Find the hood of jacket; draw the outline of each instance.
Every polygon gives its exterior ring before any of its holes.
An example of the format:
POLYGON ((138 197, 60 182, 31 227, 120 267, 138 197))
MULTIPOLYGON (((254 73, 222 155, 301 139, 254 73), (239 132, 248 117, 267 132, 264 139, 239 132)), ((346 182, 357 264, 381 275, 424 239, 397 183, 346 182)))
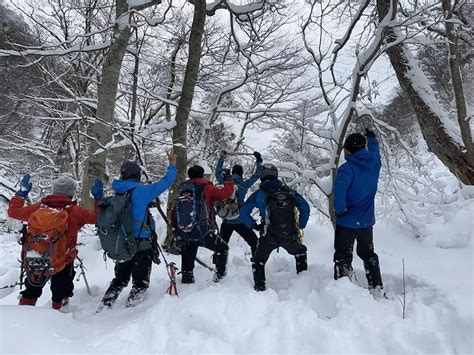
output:
POLYGON ((194 183, 199 183, 207 185, 211 184, 212 186, 212 182, 204 178, 193 178, 186 181, 188 181, 194 183))
POLYGON ((77 204, 77 202, 73 200, 71 196, 61 195, 48 195, 41 199, 41 204, 47 205, 48 207, 55 208, 63 208, 69 205, 76 204, 77 204))
POLYGON ((113 190, 118 194, 122 194, 136 187, 141 185, 140 182, 133 180, 119 180, 115 179, 117 180, 113 180, 112 185, 113 190))
POLYGON ((231 177, 233 181, 237 184, 238 184, 243 181, 243 180, 242 176, 236 174, 232 174, 231 177))
POLYGON ((264 181, 260 184, 260 188, 265 191, 267 191, 271 189, 277 188, 281 186, 282 186, 282 182, 279 180, 275 178, 275 179, 266 180, 264 181))
POLYGON ((361 149, 353 154, 349 154, 344 157, 346 161, 352 163, 350 164, 355 164, 362 168, 367 169, 369 169, 375 166, 376 162, 376 161, 367 149, 361 149))

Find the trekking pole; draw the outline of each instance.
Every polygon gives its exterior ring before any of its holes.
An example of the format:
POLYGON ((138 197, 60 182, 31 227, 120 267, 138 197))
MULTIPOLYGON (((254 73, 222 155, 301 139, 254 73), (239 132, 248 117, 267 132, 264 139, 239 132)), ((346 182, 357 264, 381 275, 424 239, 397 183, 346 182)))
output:
POLYGON ((23 283, 22 282, 18 282, 18 281, 13 284, 8 285, 1 287, 0 288, 1 289, 13 288, 17 286, 18 285, 20 285, 20 288, 23 283))
MULTIPOLYGON (((169 227, 173 229, 173 228, 167 217, 161 207, 159 199, 157 197, 156 202, 156 204, 154 204, 158 210, 161 216, 167 225, 169 227)), ((197 263, 211 271, 214 271, 214 269, 206 264, 197 257, 196 256, 195 260, 197 263)))
POLYGON ((79 266, 81 270, 81 272, 76 279, 76 281, 79 281, 81 274, 83 278, 86 286, 87 291, 90 296, 93 296, 86 277, 85 270, 82 259, 80 259, 77 255, 76 257, 79 262, 79 266))

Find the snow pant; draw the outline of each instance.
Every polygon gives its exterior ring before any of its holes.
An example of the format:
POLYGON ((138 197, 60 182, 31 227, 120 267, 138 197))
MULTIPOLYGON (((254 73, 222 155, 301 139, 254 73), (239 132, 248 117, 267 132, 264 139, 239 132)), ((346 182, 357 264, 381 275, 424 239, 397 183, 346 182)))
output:
MULTIPOLYGON (((75 271, 73 262, 66 265, 63 270, 51 276, 51 284, 50 288, 52 293, 52 302, 62 302, 65 298, 73 296, 75 271)), ((37 300, 41 296, 44 285, 40 287, 33 285, 29 283, 28 279, 25 279, 25 285, 26 289, 19 293, 25 298, 37 300)))
POLYGON ((238 224, 233 224, 224 222, 221 224, 220 233, 221 237, 228 245, 231 235, 235 230, 247 243, 251 249, 252 256, 254 256, 256 248, 258 242, 258 238, 254 231, 250 228, 248 228, 244 223, 238 224))
POLYGON ((226 271, 226 266, 229 248, 226 242, 219 236, 212 234, 207 234, 204 238, 202 242, 198 241, 188 241, 185 245, 181 247, 181 259, 182 263, 181 266, 182 272, 193 272, 195 264, 195 259, 197 255, 198 247, 202 246, 210 250, 215 252, 213 258, 213 262, 216 268, 216 272, 223 275, 226 271))
POLYGON ((269 234, 265 236, 261 236, 258 242, 252 266, 255 285, 264 285, 266 280, 265 275, 265 265, 269 257, 273 250, 281 247, 287 251, 291 255, 295 256, 297 274, 307 269, 307 250, 306 246, 295 239, 293 242, 279 242, 269 234))
POLYGON ((336 226, 334 248, 335 248, 334 259, 334 279, 338 279, 344 276, 350 277, 353 272, 352 265, 354 240, 358 241, 356 250, 357 254, 363 261, 369 288, 374 288, 379 285, 383 287, 379 264, 379 260, 377 255, 374 251, 373 238, 373 228, 362 228, 358 229, 348 228, 340 226, 336 226))
POLYGON ((113 304, 118 297, 120 293, 128 284, 132 276, 132 288, 133 292, 144 291, 149 287, 149 282, 152 266, 152 248, 144 250, 138 251, 131 260, 123 262, 117 262, 114 267, 115 277, 111 282, 102 300, 102 303, 109 305, 113 304))

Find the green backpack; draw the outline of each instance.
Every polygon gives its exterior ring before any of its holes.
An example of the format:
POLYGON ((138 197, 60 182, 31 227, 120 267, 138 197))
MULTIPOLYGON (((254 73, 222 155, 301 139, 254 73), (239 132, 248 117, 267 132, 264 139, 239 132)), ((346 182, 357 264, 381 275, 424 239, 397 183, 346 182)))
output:
POLYGON ((131 196, 134 190, 132 189, 123 194, 107 197, 104 198, 98 206, 98 214, 96 226, 97 226, 100 242, 105 254, 110 258, 119 262, 127 261, 133 258, 137 250, 137 245, 136 240, 133 234, 133 224, 131 200, 131 196))

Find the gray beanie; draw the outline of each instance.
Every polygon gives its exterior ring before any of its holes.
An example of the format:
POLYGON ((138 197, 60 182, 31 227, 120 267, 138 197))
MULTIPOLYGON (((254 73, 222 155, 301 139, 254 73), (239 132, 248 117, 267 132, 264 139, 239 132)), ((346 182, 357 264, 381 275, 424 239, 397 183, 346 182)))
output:
POLYGON ((52 194, 55 195, 62 195, 71 196, 71 197, 75 195, 77 189, 77 185, 75 180, 70 177, 65 175, 61 175, 58 179, 54 181, 52 190, 52 194))

